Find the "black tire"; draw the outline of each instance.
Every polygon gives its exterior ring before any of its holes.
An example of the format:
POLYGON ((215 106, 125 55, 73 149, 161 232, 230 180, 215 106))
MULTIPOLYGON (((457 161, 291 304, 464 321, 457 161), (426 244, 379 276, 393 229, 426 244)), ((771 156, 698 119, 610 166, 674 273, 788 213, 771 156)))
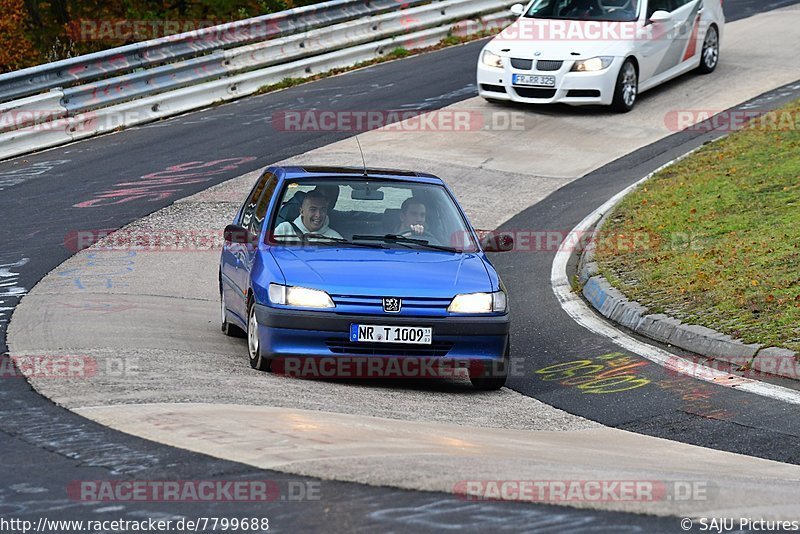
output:
POLYGON ((220 290, 221 327, 222 334, 232 337, 245 337, 245 333, 237 326, 231 323, 227 319, 226 305, 224 297, 224 293, 220 290))
POLYGON ((635 106, 638 95, 638 74, 635 64, 631 59, 627 59, 623 64, 618 75, 615 90, 614 96, 611 107, 615 112, 626 113, 632 110, 635 106))
POLYGON ((248 310, 248 330, 247 334, 248 342, 248 352, 250 364, 252 368, 262 371, 270 371, 271 365, 271 361, 263 356, 263 351, 261 350, 260 341, 257 334, 257 321, 255 313, 255 307, 254 303, 250 303, 248 310))
POLYGON ((701 62, 696 71, 701 74, 710 74, 715 70, 719 62, 719 34, 716 26, 713 25, 708 28, 701 53, 701 62))
POLYGON ((500 389, 506 384, 510 362, 510 351, 508 346, 502 362, 494 363, 485 366, 474 375, 470 372, 470 380, 474 388, 483 391, 495 391, 500 389))

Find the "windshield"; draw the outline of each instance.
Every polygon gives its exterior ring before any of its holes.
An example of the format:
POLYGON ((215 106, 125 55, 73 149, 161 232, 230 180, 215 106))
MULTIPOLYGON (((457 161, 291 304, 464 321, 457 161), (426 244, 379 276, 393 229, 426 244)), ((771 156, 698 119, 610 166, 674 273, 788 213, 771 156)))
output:
POLYGON ((465 219, 445 188, 438 185, 382 180, 349 179, 303 179, 287 182, 281 195, 278 213, 273 217, 271 229, 266 238, 272 243, 289 246, 318 245, 404 249, 423 249, 453 251, 478 251, 477 246, 465 219))
POLYGON ((587 21, 617 21, 630 22, 638 19, 639 0, 535 0, 524 16, 530 18, 553 19, 587 21))

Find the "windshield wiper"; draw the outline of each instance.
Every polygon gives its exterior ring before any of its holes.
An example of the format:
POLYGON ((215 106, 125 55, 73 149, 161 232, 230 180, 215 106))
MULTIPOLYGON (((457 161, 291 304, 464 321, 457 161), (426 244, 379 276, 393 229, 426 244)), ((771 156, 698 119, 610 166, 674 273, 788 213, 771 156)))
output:
POLYGON ((380 245, 367 243, 357 243, 343 238, 316 233, 307 233, 300 236, 294 235, 280 236, 276 236, 276 240, 284 242, 289 241, 311 242, 311 239, 324 239, 331 243, 339 243, 361 247, 376 248, 385 248, 380 245), (282 239, 277 239, 279 237, 282 239))
POLYGON ((431 244, 428 240, 412 238, 395 234, 387 234, 383 235, 354 235, 352 240, 379 240, 387 243, 410 244, 418 245, 427 248, 455 253, 462 253, 464 250, 446 246, 431 244))

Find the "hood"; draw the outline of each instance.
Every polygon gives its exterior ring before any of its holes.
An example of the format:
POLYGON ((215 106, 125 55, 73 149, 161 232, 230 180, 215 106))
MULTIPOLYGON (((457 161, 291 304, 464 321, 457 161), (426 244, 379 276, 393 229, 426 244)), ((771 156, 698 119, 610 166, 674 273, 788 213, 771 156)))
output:
POLYGON ((483 260, 478 253, 454 254, 443 252, 414 249, 383 249, 320 247, 316 248, 281 247, 270 250, 283 273, 287 284, 325 290, 330 294, 347 295, 450 298, 459 293, 491 291, 491 282, 483 260))
POLYGON ((599 56, 628 56, 636 39, 641 37, 638 22, 569 21, 526 18, 519 18, 494 38, 488 46, 494 52, 503 56, 527 59, 558 60, 565 61, 583 59, 599 56))

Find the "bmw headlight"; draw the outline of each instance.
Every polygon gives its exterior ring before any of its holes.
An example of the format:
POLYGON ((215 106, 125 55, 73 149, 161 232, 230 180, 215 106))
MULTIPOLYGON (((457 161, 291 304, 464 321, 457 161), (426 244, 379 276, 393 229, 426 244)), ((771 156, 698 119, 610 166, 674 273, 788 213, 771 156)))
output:
POLYGON ((488 50, 484 50, 482 56, 482 63, 487 66, 495 68, 503 68, 502 58, 498 55, 493 53, 488 50))
POLYGON ((613 63, 614 57, 610 56, 604 56, 600 57, 596 57, 584 60, 580 60, 575 62, 571 70, 574 72, 594 72, 606 69, 613 63))
POLYGON ((269 285, 268 292, 269 299, 272 303, 276 304, 307 308, 331 308, 336 307, 327 292, 319 290, 294 286, 286 286, 273 283, 269 285))
POLYGON ((480 293, 460 294, 455 296, 448 308, 448 312, 452 313, 467 314, 496 313, 504 313, 507 309, 507 297, 505 291, 498 291, 491 293, 480 293))

